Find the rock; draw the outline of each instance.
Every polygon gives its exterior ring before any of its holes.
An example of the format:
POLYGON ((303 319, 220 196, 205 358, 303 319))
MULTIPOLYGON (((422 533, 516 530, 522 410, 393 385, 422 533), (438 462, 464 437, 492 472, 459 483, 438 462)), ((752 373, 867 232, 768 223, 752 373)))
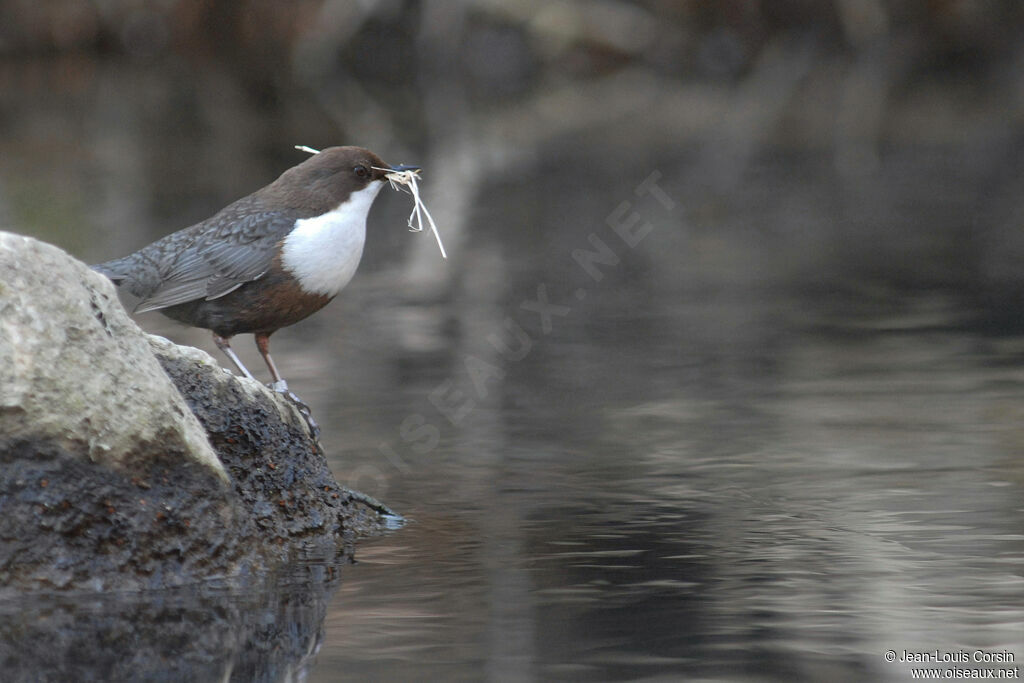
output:
POLYGON ((46 442, 70 454, 113 467, 130 467, 132 458, 145 457, 155 448, 181 453, 226 481, 226 474, 197 421, 149 351, 144 334, 126 314, 110 282, 52 245, 9 233, 0 233, 0 452, 6 445, 30 439, 35 443, 46 442))
POLYGON ((145 334, 128 317, 107 280, 56 248, 31 239, 0 232, 0 593, 45 588, 131 589, 168 587, 211 577, 241 577, 279 564, 299 550, 349 550, 354 537, 379 530, 395 518, 377 502, 338 486, 296 406, 257 382, 232 375, 203 352, 145 334))
POLYGON ((319 444, 311 438, 308 426, 297 408, 280 394, 254 380, 232 374, 218 365, 210 355, 198 349, 176 345, 161 337, 148 336, 152 351, 205 429, 240 498, 253 515, 264 541, 279 546, 339 535, 347 542, 359 536, 377 532, 400 518, 378 502, 340 486, 333 477, 319 444))

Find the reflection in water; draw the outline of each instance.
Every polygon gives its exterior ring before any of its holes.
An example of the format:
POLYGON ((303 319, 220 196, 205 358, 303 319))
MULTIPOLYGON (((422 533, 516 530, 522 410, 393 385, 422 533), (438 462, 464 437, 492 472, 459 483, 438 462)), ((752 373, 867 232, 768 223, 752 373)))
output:
POLYGON ((855 344, 829 331, 808 330, 762 351, 695 345, 680 334, 691 369, 667 378, 657 327, 685 325, 687 313, 649 319, 648 342, 606 340, 601 351, 635 371, 601 396, 596 386, 543 416, 513 401, 546 383, 589 380, 569 377, 563 354, 552 348, 548 373, 510 372, 500 415, 480 414, 478 429, 496 429, 489 447, 473 453, 457 435, 427 458, 410 462, 407 475, 395 471, 388 499, 414 519, 408 530, 365 546, 329 616, 325 647, 313 680, 331 680, 331 671, 414 678, 424 669, 439 677, 468 678, 503 670, 511 678, 618 680, 683 674, 718 680, 904 680, 907 666, 884 662, 885 649, 1021 649, 1024 537, 1020 532, 1021 467, 1015 460, 1020 372, 1008 376, 1005 366, 1019 351, 994 352, 983 339, 964 333, 883 329, 863 332, 855 344), (566 420, 566 439, 546 421, 566 420))
POLYGON ((162 592, 92 594, 82 593, 33 595, 0 603, 0 657, 5 681, 135 681, 139 680, 267 682, 301 680, 311 666, 322 639, 321 629, 330 596, 337 590, 341 572, 337 561, 320 558, 314 563, 299 562, 271 581, 250 580, 251 585, 219 585, 213 582, 162 592))

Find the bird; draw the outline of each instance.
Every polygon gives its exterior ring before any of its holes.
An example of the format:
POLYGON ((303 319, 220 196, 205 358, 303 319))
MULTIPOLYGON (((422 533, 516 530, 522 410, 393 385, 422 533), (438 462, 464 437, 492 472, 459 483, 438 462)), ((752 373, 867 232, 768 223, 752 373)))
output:
POLYGON ((246 378, 255 379, 231 347, 230 340, 237 334, 251 333, 273 380, 269 386, 301 403, 290 391, 270 354, 269 337, 279 329, 297 323, 324 307, 350 282, 362 257, 368 212, 390 173, 419 170, 419 166, 389 166, 371 151, 354 145, 326 148, 284 172, 272 183, 234 202, 204 221, 170 234, 126 256, 90 266, 138 300, 133 313, 156 311, 186 325, 211 330, 214 342, 246 378))

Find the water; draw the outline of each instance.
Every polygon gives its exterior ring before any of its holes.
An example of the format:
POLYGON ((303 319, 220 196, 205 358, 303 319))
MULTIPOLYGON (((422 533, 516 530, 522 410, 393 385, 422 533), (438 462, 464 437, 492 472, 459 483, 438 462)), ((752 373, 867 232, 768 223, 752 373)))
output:
MULTIPOLYGON (((340 672, 366 679, 626 680, 689 677, 716 680, 906 680, 909 666, 884 661, 885 650, 1021 651, 1024 538, 1021 533, 1020 398, 1019 342, 994 342, 969 333, 929 329, 887 329, 885 320, 865 321, 854 342, 830 330, 788 330, 785 343, 750 349, 694 347, 684 335, 676 340, 684 353, 671 353, 657 332, 620 344, 611 333, 625 322, 622 316, 591 322, 600 347, 590 362, 609 390, 571 371, 576 344, 551 342, 550 363, 508 377, 505 404, 423 459, 407 458, 409 472, 388 474, 388 501, 413 518, 407 530, 364 545, 331 605, 314 680, 331 680, 340 672), (561 409, 534 415, 514 400, 575 383, 561 409)), ((644 321, 650 329, 691 329, 695 312, 686 305, 644 321)))
MULTIPOLYGON (((1013 287, 1000 291, 985 264, 1003 263, 1000 241, 966 231, 998 212, 974 199, 992 168, 966 177, 958 159, 911 145, 886 151, 874 176, 848 185, 835 174, 829 154, 777 149, 754 155, 732 176, 708 179, 718 158, 688 144, 635 146, 635 128, 580 137, 493 171, 466 197, 442 178, 422 189, 454 255, 444 264, 428 234, 408 235, 402 226, 408 202, 386 193, 373 213, 366 259, 350 288, 324 312, 274 336, 274 355, 294 390, 312 406, 338 480, 376 496, 409 519, 405 528, 358 545, 355 564, 313 558, 240 592, 209 585, 157 596, 34 596, 5 606, 4 669, 44 679, 108 680, 128 671, 151 680, 608 680, 908 680, 909 664, 886 662, 885 651, 1009 652, 1024 659, 1024 465, 1024 345, 1013 287), (652 176, 666 194, 637 193, 652 176), (53 641, 46 653, 25 644, 53 641)), ((198 196, 186 168, 210 169, 214 141, 175 142, 171 164, 148 164, 161 153, 145 134, 116 145, 120 129, 98 126, 104 132, 51 165, 30 145, 3 156, 6 225, 57 243, 91 262, 111 258, 212 212, 251 187, 230 175, 213 173, 224 186, 198 196)), ((144 328, 215 352, 209 337, 149 314, 139 318, 144 328)), ((243 165, 257 185, 282 168, 277 154, 243 165)), ((262 367, 248 339, 234 344, 251 369, 262 367)))

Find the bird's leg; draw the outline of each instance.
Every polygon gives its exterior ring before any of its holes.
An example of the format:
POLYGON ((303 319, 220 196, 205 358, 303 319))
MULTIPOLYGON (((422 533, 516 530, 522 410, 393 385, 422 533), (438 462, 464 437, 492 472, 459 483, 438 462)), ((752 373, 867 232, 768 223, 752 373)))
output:
POLYGON ((222 337, 214 332, 213 338, 217 346, 235 365, 242 375, 250 379, 255 379, 243 364, 240 359, 230 346, 229 341, 231 337, 222 337))
POLYGON ((269 333, 255 333, 254 336, 257 347, 267 366, 271 374, 273 381, 271 388, 280 393, 288 393, 288 389, 287 382, 281 377, 269 352, 269 333))
POLYGON ((270 388, 283 395, 296 406, 308 425, 313 441, 318 442, 320 428, 313 418, 309 406, 296 395, 288 389, 287 382, 281 377, 269 352, 269 333, 255 333, 254 336, 257 347, 267 366, 274 381, 270 384, 270 388))

